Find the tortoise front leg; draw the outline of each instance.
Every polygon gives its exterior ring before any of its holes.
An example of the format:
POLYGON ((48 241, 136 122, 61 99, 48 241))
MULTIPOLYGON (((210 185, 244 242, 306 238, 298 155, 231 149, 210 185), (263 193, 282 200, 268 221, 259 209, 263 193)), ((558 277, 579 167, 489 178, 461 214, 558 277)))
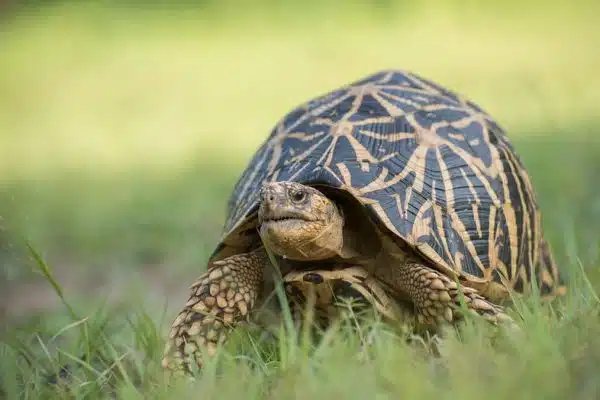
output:
POLYGON ((460 287, 456 282, 440 272, 432 268, 416 263, 409 263, 404 265, 388 268, 378 273, 383 273, 382 280, 403 293, 413 302, 419 323, 435 326, 443 322, 454 322, 460 312, 461 302, 461 292, 468 310, 483 317, 493 323, 505 321, 509 322, 513 320, 504 312, 502 307, 491 302, 482 296, 476 289, 462 285, 460 287))
POLYGON ((234 255, 213 263, 209 268, 191 287, 191 294, 185 306, 173 322, 162 362, 163 367, 174 372, 190 372, 190 360, 194 361, 198 367, 202 367, 202 348, 210 356, 215 355, 218 344, 225 342, 231 329, 247 317, 255 304, 262 287, 264 265, 269 261, 263 248, 249 253, 234 255))

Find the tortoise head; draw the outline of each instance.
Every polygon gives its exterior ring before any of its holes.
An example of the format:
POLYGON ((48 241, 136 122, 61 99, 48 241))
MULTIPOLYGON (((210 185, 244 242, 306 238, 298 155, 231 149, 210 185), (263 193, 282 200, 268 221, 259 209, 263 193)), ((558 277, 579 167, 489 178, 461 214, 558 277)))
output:
POLYGON ((344 220, 340 211, 334 202, 317 189, 296 182, 270 182, 264 184, 261 190, 259 213, 260 234, 265 245, 279 255, 294 260, 305 261, 326 259, 339 255, 342 249, 344 220))

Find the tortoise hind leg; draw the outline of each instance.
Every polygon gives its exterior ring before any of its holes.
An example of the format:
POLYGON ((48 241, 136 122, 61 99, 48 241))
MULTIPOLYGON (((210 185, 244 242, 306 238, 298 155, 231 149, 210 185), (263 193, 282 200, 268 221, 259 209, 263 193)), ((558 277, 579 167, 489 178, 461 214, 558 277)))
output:
POLYGON ((536 270, 537 284, 541 297, 545 299, 550 299, 565 295, 567 290, 566 282, 559 269, 555 261, 549 244, 545 239, 541 239, 539 246, 539 259, 535 269, 536 270))
POLYGON ((505 313, 501 307, 485 299, 476 289, 461 285, 460 289, 457 283, 439 271, 417 263, 409 263, 399 267, 386 269, 385 276, 380 278, 385 282, 408 296, 415 306, 418 322, 427 325, 437 325, 441 322, 454 322, 460 312, 461 302, 461 292, 469 312, 482 316, 493 324, 503 321, 511 321, 510 317, 505 313))
POLYGON ((209 356, 213 356, 219 343, 225 342, 231 329, 245 318, 253 307, 261 291, 264 267, 268 259, 263 248, 253 252, 235 255, 213 263, 209 268, 191 287, 191 292, 188 302, 172 324, 162 363, 163 367, 174 372, 190 372, 190 361, 193 360, 200 369, 202 365, 201 348, 205 349, 209 356))

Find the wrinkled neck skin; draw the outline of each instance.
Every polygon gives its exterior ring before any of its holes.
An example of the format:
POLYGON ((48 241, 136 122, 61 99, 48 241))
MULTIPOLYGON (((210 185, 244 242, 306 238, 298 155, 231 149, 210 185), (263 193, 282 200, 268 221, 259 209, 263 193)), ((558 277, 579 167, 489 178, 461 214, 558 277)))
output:
POLYGON ((281 257, 297 261, 318 261, 336 258, 348 260, 359 256, 355 249, 352 236, 345 229, 345 220, 341 208, 321 192, 311 187, 291 182, 268 183, 262 188, 259 212, 260 235, 266 247, 281 257))

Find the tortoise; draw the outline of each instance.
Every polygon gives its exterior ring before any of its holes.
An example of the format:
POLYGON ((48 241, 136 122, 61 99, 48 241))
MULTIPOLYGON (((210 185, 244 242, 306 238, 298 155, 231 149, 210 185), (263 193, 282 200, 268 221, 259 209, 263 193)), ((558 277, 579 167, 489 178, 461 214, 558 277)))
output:
POLYGON ((543 297, 551 298, 565 294, 566 286, 542 230, 540 212, 530 177, 503 128, 485 111, 466 97, 408 70, 381 70, 314 98, 292 109, 279 120, 237 181, 227 205, 227 216, 221 240, 209 259, 207 271, 192 285, 189 299, 172 324, 162 364, 167 369, 188 369, 193 362, 202 367, 202 354, 214 355, 218 344, 225 342, 232 328, 247 320, 273 280, 266 272, 274 254, 281 274, 289 285, 302 289, 303 275, 311 271, 342 271, 326 278, 350 283, 368 298, 373 288, 409 305, 418 323, 433 327, 461 320, 463 307, 495 324, 510 320, 502 303, 513 293, 527 294, 535 290, 543 297))

